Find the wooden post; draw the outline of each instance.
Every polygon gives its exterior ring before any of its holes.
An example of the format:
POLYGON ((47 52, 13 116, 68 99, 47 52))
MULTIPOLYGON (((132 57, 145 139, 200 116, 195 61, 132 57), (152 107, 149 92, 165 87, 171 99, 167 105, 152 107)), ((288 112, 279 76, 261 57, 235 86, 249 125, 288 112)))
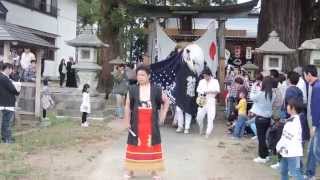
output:
MULTIPOLYGON (((218 47, 219 65, 219 80, 221 92, 223 92, 225 88, 224 88, 225 70, 225 33, 225 23, 227 19, 225 18, 219 18, 218 21, 218 41, 219 49, 218 47)), ((221 95, 220 97, 221 97, 220 99, 223 104, 224 101, 221 95)))
POLYGON ((39 49, 36 53, 36 81, 35 92, 36 90, 35 97, 35 115, 36 119, 40 119, 41 115, 41 107, 40 103, 41 95, 41 59, 43 54, 43 50, 41 49, 39 49))
POLYGON ((155 55, 154 49, 156 44, 155 45, 156 33, 156 24, 157 22, 155 18, 150 19, 153 21, 148 24, 148 44, 147 51, 150 61, 148 62, 153 63, 154 63, 154 59, 155 55))
POLYGON ((9 41, 5 41, 4 43, 3 50, 3 54, 4 62, 7 63, 11 63, 10 60, 10 42, 9 41))

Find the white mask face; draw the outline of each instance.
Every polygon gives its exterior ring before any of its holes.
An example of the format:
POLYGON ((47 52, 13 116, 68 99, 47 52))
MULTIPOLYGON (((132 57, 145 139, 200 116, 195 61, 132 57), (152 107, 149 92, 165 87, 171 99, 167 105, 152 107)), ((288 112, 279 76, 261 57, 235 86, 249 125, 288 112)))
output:
POLYGON ((186 47, 183 52, 183 59, 187 64, 190 69, 191 70, 199 75, 200 75, 204 67, 204 57, 202 49, 197 45, 195 44, 191 44, 186 47))

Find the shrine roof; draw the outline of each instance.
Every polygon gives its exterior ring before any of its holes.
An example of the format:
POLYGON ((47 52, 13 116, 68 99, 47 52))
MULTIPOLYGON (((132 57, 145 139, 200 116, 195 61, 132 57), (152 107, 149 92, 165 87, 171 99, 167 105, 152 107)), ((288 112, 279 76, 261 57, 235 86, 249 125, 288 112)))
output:
POLYGON ((1 20, 0 23, 0 41, 15 41, 20 42, 23 44, 27 44, 32 46, 36 46, 48 48, 56 48, 54 45, 36 35, 35 35, 27 29, 7 22, 3 20, 1 20))

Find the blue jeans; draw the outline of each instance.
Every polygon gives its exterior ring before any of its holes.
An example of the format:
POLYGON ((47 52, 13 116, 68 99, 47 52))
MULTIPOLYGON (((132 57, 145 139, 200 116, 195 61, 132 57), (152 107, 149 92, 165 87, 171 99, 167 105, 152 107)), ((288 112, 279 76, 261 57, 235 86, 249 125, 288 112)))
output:
POLYGON ((10 122, 14 114, 14 112, 13 111, 3 110, 2 111, 2 117, 1 132, 2 140, 6 142, 6 141, 10 141, 11 139, 11 122, 10 122))
POLYGON ((123 118, 124 114, 124 109, 121 107, 116 107, 116 111, 115 109, 116 113, 116 117, 121 118, 123 118))
POLYGON ((316 172, 316 168, 317 164, 318 163, 320 159, 319 158, 319 150, 320 146, 319 142, 320 138, 320 132, 319 128, 317 128, 315 133, 314 137, 312 137, 309 143, 308 152, 307 162, 306 167, 306 175, 309 177, 315 176, 316 172))
POLYGON ((246 122, 246 125, 251 128, 251 129, 254 134, 254 136, 257 136, 257 131, 255 121, 255 117, 252 118, 246 122))
POLYGON ((233 135, 234 137, 238 137, 239 138, 243 136, 246 124, 247 117, 243 115, 238 115, 238 120, 236 122, 234 129, 233 135))
POLYGON ((227 116, 228 117, 233 114, 235 107, 236 98, 232 97, 229 97, 227 103, 227 109, 226 107, 227 113, 226 112, 227 116))
POLYGON ((280 165, 281 171, 280 169, 281 175, 281 180, 289 180, 289 176, 288 173, 290 170, 290 174, 294 177, 295 180, 302 180, 304 179, 303 176, 300 163, 301 161, 301 157, 283 157, 281 160, 280 165))

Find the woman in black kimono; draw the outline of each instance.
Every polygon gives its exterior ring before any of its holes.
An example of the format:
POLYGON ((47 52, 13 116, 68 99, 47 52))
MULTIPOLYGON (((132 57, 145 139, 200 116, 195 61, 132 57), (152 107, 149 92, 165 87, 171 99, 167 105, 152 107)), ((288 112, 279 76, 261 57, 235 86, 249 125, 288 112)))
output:
POLYGON ((71 58, 67 64, 67 76, 66 87, 75 87, 76 89, 77 85, 76 76, 76 72, 74 68, 73 70, 72 66, 75 64, 73 60, 71 58))

